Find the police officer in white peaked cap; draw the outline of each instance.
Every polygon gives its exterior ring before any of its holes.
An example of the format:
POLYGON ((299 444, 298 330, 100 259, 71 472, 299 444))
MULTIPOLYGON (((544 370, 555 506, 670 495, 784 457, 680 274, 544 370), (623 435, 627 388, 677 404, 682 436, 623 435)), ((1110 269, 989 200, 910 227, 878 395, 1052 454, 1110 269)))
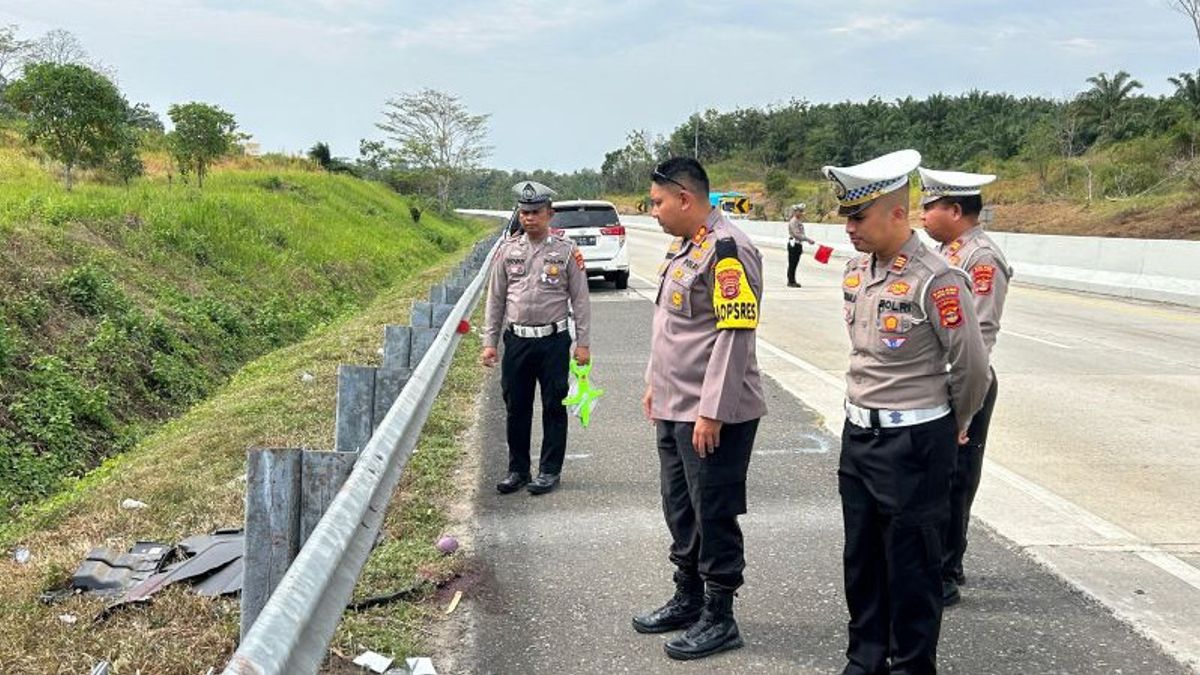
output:
POLYGON ((949 483, 959 437, 982 402, 987 385, 987 355, 971 301, 968 279, 920 241, 909 225, 909 174, 920 164, 919 152, 904 149, 852 167, 825 166, 822 173, 834 183, 840 214, 847 217, 846 231, 860 255, 847 262, 843 279, 844 316, 851 344, 838 482, 843 509, 845 586, 850 618, 845 675, 875 675, 879 673, 935 674, 936 650, 942 614, 941 537, 948 511, 949 483))
POLYGON ((557 488, 565 456, 568 416, 561 400, 567 396, 571 340, 567 315, 573 310, 576 327, 574 358, 580 365, 590 361, 590 307, 584 259, 573 241, 550 233, 549 226, 553 215, 551 189, 529 180, 512 187, 518 198, 518 216, 524 232, 509 237, 497 248, 489 280, 481 358, 482 365, 493 367, 499 359, 498 344, 502 339, 505 348, 501 368, 501 384, 507 413, 506 434, 509 457, 507 476, 495 486, 500 493, 509 494, 523 487, 536 496, 557 488), (538 476, 531 477, 530 442, 535 387, 541 388, 543 432, 538 476))
MULTIPOLYGON (((923 207, 922 220, 927 234, 940 243, 938 251, 953 266, 963 270, 971 277, 974 304, 989 357, 996 340, 1012 270, 1000 249, 984 231, 978 220, 983 206, 981 188, 995 181, 996 175, 935 170, 919 167, 923 207)), ((963 556, 966 548, 971 506, 980 482, 985 444, 997 393, 997 380, 993 369, 989 369, 990 383, 982 408, 974 417, 967 432, 967 442, 959 446, 956 463, 951 482, 950 514, 945 532, 942 570, 944 604, 949 607, 960 600, 959 586, 964 583, 963 556)))

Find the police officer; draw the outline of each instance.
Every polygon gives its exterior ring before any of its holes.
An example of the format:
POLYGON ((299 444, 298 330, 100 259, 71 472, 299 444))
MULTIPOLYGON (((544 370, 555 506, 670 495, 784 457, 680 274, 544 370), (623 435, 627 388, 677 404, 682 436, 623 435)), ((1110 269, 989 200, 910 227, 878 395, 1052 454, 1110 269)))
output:
POLYGON ((495 486, 501 494, 513 493, 525 485, 531 494, 545 494, 558 486, 565 454, 568 416, 561 400, 567 395, 571 338, 568 326, 568 310, 573 310, 576 332, 575 360, 583 365, 590 361, 590 308, 584 259, 573 242, 548 231, 553 214, 550 189, 534 182, 522 182, 513 187, 518 196, 518 216, 524 233, 507 238, 497 249, 489 283, 481 363, 492 368, 498 360, 497 344, 502 335, 505 349, 501 369, 501 383, 507 414, 508 475, 495 486), (530 439, 535 385, 541 388, 543 433, 538 476, 530 481, 530 439))
POLYGON ((981 404, 987 387, 987 357, 965 277, 922 243, 908 225, 908 174, 919 165, 920 154, 906 149, 851 167, 824 167, 823 173, 832 181, 851 243, 862 254, 848 261, 843 277, 844 315, 852 347, 847 377, 846 412, 838 477, 845 531, 844 573, 849 614, 846 675, 936 673, 936 649, 942 613, 941 535, 948 508, 950 476, 958 439, 981 404))
POLYGON ((710 204, 708 175, 698 161, 688 158, 672 158, 660 164, 652 174, 650 211, 665 232, 675 237, 661 263, 643 408, 656 430, 663 512, 672 541, 668 558, 674 565, 675 594, 665 605, 632 619, 636 631, 649 634, 687 628, 663 646, 670 657, 684 661, 739 647, 743 644, 733 613, 733 593, 743 584, 743 537, 736 517, 746 512, 746 475, 759 420, 766 412, 755 348, 755 336, 762 293, 761 256, 747 235, 710 204))
POLYGON ((817 243, 805 234, 804 218, 806 206, 803 202, 792 205, 790 218, 787 224, 788 230, 788 248, 787 287, 800 287, 795 278, 796 270, 803 251, 802 244, 806 242, 812 244, 817 243))
MULTIPOLYGON (((938 251, 953 266, 967 272, 972 281, 974 306, 989 356, 995 344, 1012 270, 999 248, 984 231, 978 220, 983 206, 980 188, 996 180, 994 175, 934 170, 918 167, 922 188, 922 220, 927 234, 940 244, 938 251)), ((960 600, 959 586, 964 583, 963 556, 966 548, 971 506, 980 482, 985 443, 997 393, 997 381, 994 369, 989 368, 990 384, 982 407, 972 420, 967 433, 967 442, 959 447, 951 482, 950 513, 945 533, 942 570, 944 604, 949 607, 960 600)))

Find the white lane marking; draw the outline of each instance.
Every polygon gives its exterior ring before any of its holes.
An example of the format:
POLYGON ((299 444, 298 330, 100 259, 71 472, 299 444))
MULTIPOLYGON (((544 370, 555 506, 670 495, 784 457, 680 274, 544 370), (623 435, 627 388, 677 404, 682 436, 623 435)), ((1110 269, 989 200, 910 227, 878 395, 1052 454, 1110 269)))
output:
POLYGON ((1000 334, 1009 335, 1020 338, 1037 342, 1062 349, 1074 349, 1074 347, 1048 340, 1020 333, 1006 329, 1001 329, 1000 334))
POLYGON ((591 454, 566 454, 563 459, 574 460, 579 460, 591 458, 591 454))

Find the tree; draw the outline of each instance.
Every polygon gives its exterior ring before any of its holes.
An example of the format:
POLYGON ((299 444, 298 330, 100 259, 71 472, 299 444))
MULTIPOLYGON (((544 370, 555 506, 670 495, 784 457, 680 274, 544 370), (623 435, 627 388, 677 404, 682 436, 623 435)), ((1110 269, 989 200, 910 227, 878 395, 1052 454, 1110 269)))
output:
POLYGON ((13 25, 0 26, 0 91, 19 74, 29 54, 32 45, 30 41, 20 39, 17 35, 17 26, 13 25))
POLYGON ((480 161, 490 154, 491 147, 485 144, 489 115, 471 115, 457 97, 432 89, 424 89, 416 93, 405 93, 388 101, 384 111, 385 122, 376 125, 398 144, 397 157, 403 161, 434 174, 438 202, 443 211, 448 209, 451 188, 454 178, 478 167, 480 161))
POLYGON ((148 104, 144 103, 139 103, 128 109, 126 118, 129 125, 137 129, 161 134, 166 130, 159 115, 150 109, 148 104))
POLYGON ((607 153, 601 168, 601 172, 606 189, 624 193, 634 193, 647 189, 651 172, 655 164, 656 148, 660 145, 645 130, 632 130, 627 137, 627 143, 624 148, 607 153))
POLYGON ((120 141, 110 162, 111 168, 127 187, 133 178, 143 175, 144 171, 144 164, 140 156, 139 150, 138 137, 133 127, 125 126, 120 141))
POLYGON ((327 171, 331 170, 332 160, 331 152, 328 144, 322 142, 318 142, 308 151, 308 156, 320 166, 327 171))
POLYGON ((42 37, 32 43, 29 61, 34 62, 45 62, 60 65, 76 64, 81 65, 89 65, 87 52, 76 36, 68 31, 61 29, 54 29, 49 31, 42 37))
POLYGON ((175 129, 168 134, 168 145, 182 173, 195 172, 199 187, 203 189, 203 181, 209 167, 213 161, 229 153, 234 146, 236 123, 233 115, 214 105, 197 102, 191 102, 184 104, 173 104, 167 111, 175 129))
POLYGON ((120 144, 127 110, 127 103, 110 80, 89 68, 75 64, 36 63, 26 66, 23 78, 8 86, 5 95, 10 104, 28 118, 27 135, 30 141, 39 145, 54 159, 63 163, 67 190, 73 187, 73 170, 78 166, 95 166, 103 163, 120 144))
POLYGON ((1134 90, 1142 88, 1142 84, 1123 69, 1110 78, 1105 71, 1086 79, 1093 85, 1091 89, 1081 94, 1078 100, 1084 120, 1094 125, 1100 137, 1110 140, 1119 139, 1120 134, 1117 125, 1122 111, 1127 105, 1134 90))
POLYGON ((1189 19, 1197 36, 1198 42, 1200 42, 1200 0, 1168 0, 1167 4, 1169 7, 1182 14, 1189 19))

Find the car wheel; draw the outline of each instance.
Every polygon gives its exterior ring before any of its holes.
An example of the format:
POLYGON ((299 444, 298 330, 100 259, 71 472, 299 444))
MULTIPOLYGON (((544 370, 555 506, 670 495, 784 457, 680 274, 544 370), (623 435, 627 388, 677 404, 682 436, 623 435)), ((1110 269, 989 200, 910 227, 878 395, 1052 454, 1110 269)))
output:
POLYGON ((619 290, 623 290, 627 288, 630 273, 627 271, 617 273, 614 280, 615 288, 619 290))

